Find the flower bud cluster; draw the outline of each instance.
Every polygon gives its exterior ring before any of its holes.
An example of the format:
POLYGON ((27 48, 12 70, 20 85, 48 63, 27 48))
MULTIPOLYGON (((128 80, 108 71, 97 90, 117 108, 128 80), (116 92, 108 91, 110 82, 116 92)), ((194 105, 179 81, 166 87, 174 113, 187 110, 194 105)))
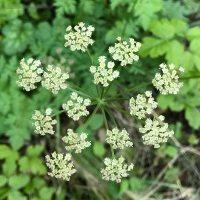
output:
POLYGON ((55 152, 54 152, 50 155, 52 156, 47 155, 45 156, 46 160, 46 165, 50 168, 51 172, 48 172, 48 175, 52 177, 64 179, 63 180, 69 181, 72 174, 74 174, 76 171, 71 160, 71 154, 66 154, 65 156, 62 154, 58 154, 55 152))
POLYGON ((35 83, 36 83, 40 82, 42 78, 41 75, 43 73, 43 69, 40 67, 41 63, 40 60, 33 60, 33 58, 29 58, 27 61, 27 64, 24 59, 24 58, 20 61, 21 69, 19 68, 16 70, 17 74, 19 74, 19 80, 15 82, 19 85, 17 86, 23 87, 24 90, 28 91, 32 90, 36 88, 35 83))
POLYGON ((159 143, 163 143, 167 142, 168 138, 172 137, 174 133, 174 131, 168 131, 168 125, 167 123, 163 123, 164 119, 164 116, 160 115, 159 118, 159 120, 153 119, 155 120, 148 119, 146 120, 145 125, 144 127, 140 127, 139 130, 142 133, 146 133, 143 137, 142 135, 143 143, 146 145, 153 145, 155 149, 160 147, 159 143))
POLYGON ((132 170, 134 165, 132 164, 128 165, 123 163, 125 159, 122 156, 118 159, 114 159, 106 158, 105 157, 104 162, 106 166, 105 168, 101 169, 102 177, 104 179, 108 181, 110 180, 113 181, 117 181, 115 182, 119 183, 121 182, 121 178, 129 176, 128 175, 128 171, 132 170))
MULTIPOLYGON (((160 67, 163 73, 163 75, 159 74, 161 73, 156 73, 155 77, 152 81, 153 85, 157 88, 156 89, 160 91, 160 93, 164 95, 169 94, 177 94, 180 89, 183 85, 183 84, 181 81, 179 84, 178 80, 179 76, 177 74, 177 70, 174 69, 174 64, 170 64, 169 67, 165 64, 160 64, 160 67)), ((180 72, 184 72, 184 70, 181 66, 179 69, 180 72)))
POLYGON ((81 21, 78 25, 74 27, 74 30, 76 31, 73 31, 71 26, 68 26, 66 30, 66 31, 70 33, 68 33, 64 36, 66 41, 65 46, 65 47, 70 46, 71 51, 80 50, 84 52, 86 51, 87 47, 90 43, 91 46, 94 42, 91 38, 92 32, 94 31, 94 27, 92 26, 85 27, 85 24, 82 22, 81 21))
POLYGON ((130 140, 129 136, 126 130, 124 129, 121 131, 118 130, 118 128, 114 128, 114 129, 111 130, 113 131, 107 130, 107 135, 106 142, 110 144, 111 145, 113 149, 118 149, 116 148, 124 149, 124 147, 131 147, 133 144, 130 140))
POLYGON ((139 60, 139 56, 133 53, 140 51, 139 50, 140 46, 141 48, 141 43, 137 42, 132 38, 129 39, 130 43, 130 45, 125 41, 121 41, 121 37, 119 37, 117 38, 118 42, 117 44, 116 42, 114 47, 112 46, 108 48, 110 54, 111 54, 113 59, 121 62, 121 66, 126 66, 127 64, 131 64, 134 62, 132 61, 137 61, 139 60))
POLYGON ((75 121, 80 120, 78 119, 82 116, 87 116, 89 113, 89 111, 87 111, 86 106, 90 105, 91 101, 92 100, 88 99, 83 100, 83 98, 79 96, 78 95, 77 93, 73 92, 70 97, 71 97, 72 100, 67 101, 67 103, 66 104, 62 104, 63 109, 67 112, 67 115, 75 121))
POLYGON ((55 94, 57 94, 60 89, 65 89, 67 88, 67 84, 64 82, 69 78, 69 74, 67 73, 62 73, 61 68, 57 67, 53 67, 52 65, 48 65, 47 67, 47 71, 49 72, 44 72, 43 76, 44 78, 45 79, 41 82, 42 86, 49 90, 50 90, 55 94))
POLYGON ((46 115, 44 117, 44 115, 39 112, 41 111, 35 110, 35 114, 31 118, 35 120, 35 122, 31 124, 37 129, 34 132, 41 135, 45 135, 45 133, 54 134, 53 125, 54 125, 58 122, 54 119, 54 121, 50 116, 52 112, 52 109, 51 108, 47 108, 45 112, 46 115))
POLYGON ((94 84, 98 84, 100 83, 104 86, 102 87, 106 87, 110 84, 108 83, 112 81, 116 78, 119 77, 119 71, 115 70, 113 70, 115 64, 113 63, 115 62, 108 62, 106 67, 106 57, 104 56, 100 56, 98 60, 100 64, 99 65, 98 67, 94 66, 92 66, 90 67, 90 71, 93 75, 94 73, 94 84))
POLYGON ((133 115, 137 116, 140 120, 141 119, 145 118, 145 114, 151 114, 153 110, 154 109, 156 108, 158 104, 154 99, 152 96, 152 92, 150 91, 146 91, 145 94, 138 94, 136 100, 132 97, 130 100, 129 104, 130 108, 130 114, 133 115))
POLYGON ((66 150, 71 151, 71 150, 75 150, 75 153, 81 153, 82 150, 90 146, 91 144, 91 142, 87 141, 84 140, 87 138, 87 134, 85 133, 81 133, 79 136, 76 132, 75 134, 72 129, 68 129, 67 132, 67 136, 65 136, 61 139, 66 143, 67 143, 67 146, 65 146, 66 150))

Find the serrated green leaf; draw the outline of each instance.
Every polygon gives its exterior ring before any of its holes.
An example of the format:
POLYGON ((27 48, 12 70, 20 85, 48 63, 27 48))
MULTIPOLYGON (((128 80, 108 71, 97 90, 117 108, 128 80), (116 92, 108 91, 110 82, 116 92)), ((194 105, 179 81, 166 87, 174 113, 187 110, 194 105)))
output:
POLYGON ((189 29, 186 35, 186 38, 190 41, 194 40, 195 39, 200 39, 200 27, 194 27, 190 29, 189 29))
POLYGON ((120 21, 116 21, 114 26, 109 30, 105 36, 105 40, 107 44, 112 43, 113 43, 117 40, 116 39, 119 35, 119 33, 121 33, 123 29, 123 23, 120 21))
POLYGON ((8 200, 27 200, 27 198, 20 192, 16 190, 11 190, 8 196, 8 200))
POLYGON ((55 192, 55 188, 51 187, 45 187, 41 188, 41 190, 39 192, 40 197, 44 200, 48 200, 52 198, 53 193, 55 192))
POLYGON ((57 0, 54 2, 54 6, 57 7, 56 10, 57 17, 58 16, 62 16, 66 13, 67 14, 74 14, 76 10, 76 1, 74 0, 57 0))
POLYGON ((19 162, 20 172, 24 172, 23 173, 28 171, 29 169, 29 160, 27 156, 22 156, 24 157, 20 158, 19 162))
POLYGON ((184 51, 181 57, 180 58, 180 64, 185 70, 185 72, 192 71, 194 67, 194 63, 193 56, 189 51, 184 51))
POLYGON ((125 4, 131 2, 128 0, 111 0, 110 3, 111 10, 114 11, 116 7, 122 4, 124 5, 125 4))
POLYGON ((148 29, 156 36, 161 39, 166 40, 168 40, 174 37, 174 35, 175 31, 173 26, 171 24, 167 19, 163 19, 160 21, 152 21, 148 29))
POLYGON ((142 26, 144 30, 147 30, 151 21, 157 18, 158 17, 154 14, 157 12, 162 8, 162 2, 159 0, 150 0, 152 1, 146 0, 139 0, 137 1, 136 2, 136 6, 135 4, 133 12, 134 16, 138 17, 137 22, 142 26), (148 13, 147 11, 148 9, 148 13))
POLYGON ((4 186, 7 182, 7 177, 3 175, 0 175, 0 187, 1 189, 3 185, 4 186))
POLYGON ((2 159, 11 158, 15 160, 18 159, 18 152, 14 151, 9 147, 6 145, 0 145, 0 159, 2 159))
POLYGON ((45 181, 42 179, 38 177, 34 177, 33 182, 32 182, 34 186, 38 189, 42 188, 45 184, 45 181))
POLYGON ((95 114, 90 121, 90 122, 88 126, 89 126, 91 130, 98 130, 103 124, 103 115, 101 114, 95 114))
POLYGON ((8 21, 18 18, 18 16, 23 15, 24 11, 24 9, 23 5, 20 1, 20 0, 12 0, 7 1, 0 1, 0 6, 1 10, 0 15, 1 23, 5 21, 8 21), (11 10, 10 8, 12 8, 12 12, 11 10))
POLYGON ((176 35, 184 37, 186 33, 188 26, 187 28, 187 23, 178 19, 172 19, 170 23, 174 28, 175 32, 176 35))
POLYGON ((178 152, 178 151, 177 147, 169 145, 165 148, 164 152, 165 154, 171 157, 173 157, 177 156, 178 152))
POLYGON ((95 143, 94 141, 93 148, 93 152, 96 156, 100 157, 104 155, 106 151, 105 148, 102 143, 96 141, 95 143))
POLYGON ((29 160, 29 165, 32 172, 32 173, 37 174, 37 173, 42 175, 45 174, 46 174, 47 170, 45 165, 43 163, 41 159, 34 157, 30 159, 29 160))
POLYGON ((172 101, 173 101, 173 97, 170 95, 163 95, 159 94, 159 97, 158 95, 157 100, 159 107, 163 109, 164 110, 168 108, 169 106, 169 102, 172 101))
POLYGON ((150 37, 145 37, 143 40, 142 46, 141 47, 139 51, 139 55, 143 57, 146 57, 148 54, 151 58, 155 58, 159 56, 164 55, 167 51, 168 53, 169 47, 169 42, 161 39, 158 39, 150 37))
POLYGON ((196 39, 193 39, 190 43, 189 49, 190 49, 193 53, 198 54, 200 55, 199 48, 200 50, 200 38, 196 39))
POLYGON ((11 55, 18 53, 18 52, 21 53, 25 50, 33 34, 33 27, 31 23, 23 23, 19 20, 17 19, 15 20, 14 20, 2 29, 2 31, 4 35, 2 42, 3 46, 4 44, 4 49, 3 49, 6 54, 11 55))
POLYGON ((196 55, 198 54, 194 55, 194 63, 198 71, 200 71, 200 55, 196 55))
POLYGON ((175 96, 174 95, 173 101, 171 101, 169 102, 169 106, 172 111, 176 111, 177 112, 182 111, 185 107, 185 103, 179 99, 175 96))
POLYGON ((200 113, 199 110, 194 107, 191 107, 187 106, 186 109, 185 113, 185 117, 188 121, 190 126, 194 128, 196 130, 200 128, 200 119, 199 121, 200 117, 200 113))
POLYGON ((188 5, 192 3, 191 2, 187 4, 183 4, 182 2, 171 0, 166 0, 168 1, 163 1, 162 4, 162 12, 161 10, 162 14, 160 14, 170 19, 180 19, 186 21, 188 21, 187 15, 189 15, 192 11, 193 13, 192 9, 190 9, 189 10, 188 5))
POLYGON ((5 175, 10 176, 15 172, 17 167, 16 164, 15 160, 12 158, 7 158, 3 164, 2 168, 3 166, 3 171, 5 175))
POLYGON ((180 43, 180 42, 176 40, 173 40, 169 42, 169 47, 165 57, 170 65, 172 62, 173 64, 178 65, 180 62, 180 58, 181 58, 184 51, 184 45, 180 43))
POLYGON ((32 157, 37 157, 38 156, 43 152, 44 148, 43 146, 39 145, 32 146, 32 145, 28 147, 26 151, 27 155, 27 156, 32 157))
POLYGON ((94 2, 91 0, 81 0, 79 5, 80 9, 84 11, 85 13, 92 14, 94 10, 94 2))
POLYGON ((22 188, 29 183, 30 179, 31 178, 27 175, 15 175, 11 177, 10 177, 8 181, 9 186, 12 188, 17 190, 18 189, 22 188))

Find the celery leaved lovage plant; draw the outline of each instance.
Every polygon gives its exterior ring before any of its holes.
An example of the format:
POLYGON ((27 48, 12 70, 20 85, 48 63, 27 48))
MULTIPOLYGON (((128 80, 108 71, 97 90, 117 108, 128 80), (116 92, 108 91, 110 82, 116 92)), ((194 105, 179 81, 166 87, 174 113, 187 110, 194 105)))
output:
POLYGON ((173 136, 174 132, 168 130, 168 124, 164 122, 164 116, 157 117, 152 114, 153 110, 158 106, 154 99, 151 91, 147 91, 143 94, 138 94, 136 98, 133 97, 128 99, 123 96, 138 88, 151 84, 163 95, 170 94, 176 94, 184 84, 178 81, 179 77, 179 72, 184 72, 183 67, 176 68, 174 64, 167 65, 165 64, 160 64, 161 73, 157 73, 151 83, 145 83, 126 90, 113 96, 108 96, 107 94, 114 80, 118 78, 123 67, 130 65, 134 62, 138 61, 139 57, 136 53, 142 45, 131 37, 128 42, 119 37, 116 38, 117 41, 114 46, 110 46, 108 50, 113 60, 109 60, 103 55, 98 58, 98 66, 94 65, 93 61, 87 47, 95 42, 91 38, 93 30, 95 30, 93 26, 86 26, 82 21, 73 28, 70 26, 66 28, 67 33, 65 37, 66 42, 64 47, 70 47, 71 51, 78 50, 87 53, 91 66, 87 68, 91 73, 91 77, 96 86, 97 96, 95 96, 88 91, 84 90, 78 86, 68 81, 69 77, 68 73, 63 73, 59 67, 48 65, 46 72, 41 66, 41 61, 30 58, 26 61, 22 58, 21 63, 21 68, 16 69, 19 76, 17 84, 27 91, 29 91, 36 88, 36 83, 41 82, 42 86, 55 94, 64 89, 71 91, 70 100, 62 103, 62 110, 57 113, 52 113, 52 108, 47 108, 43 114, 37 109, 31 118, 36 121, 32 124, 35 128, 35 133, 40 135, 51 134, 56 134, 52 127, 55 125, 59 126, 58 115, 64 112, 75 121, 80 119, 81 116, 88 116, 84 125, 77 134, 71 129, 67 129, 67 135, 62 138, 66 146, 67 153, 64 155, 55 151, 50 155, 46 156, 47 165, 51 171, 48 174, 53 177, 60 178, 69 181, 71 175, 76 172, 72 159, 72 153, 79 153, 83 150, 91 145, 91 141, 87 141, 87 134, 85 131, 90 121, 98 110, 102 111, 107 134, 106 142, 110 145, 111 153, 112 157, 104 159, 105 168, 101 169, 102 178, 108 181, 115 181, 119 183, 123 177, 128 177, 128 172, 133 169, 134 163, 126 163, 124 156, 116 157, 115 150, 133 146, 129 135, 125 129, 120 130, 116 121, 110 112, 109 108, 115 109, 120 112, 137 118, 145 125, 139 128, 139 132, 143 134, 142 138, 145 145, 150 145, 155 148, 159 148, 161 143, 167 142, 169 138, 173 136), (110 104, 119 101, 124 101, 129 100, 129 113, 110 104), (112 130, 108 125, 108 115, 111 119, 114 127, 112 130), (88 106, 96 106, 91 114, 88 112, 88 106), (118 68, 115 65, 117 60, 120 64, 118 68), (52 118, 56 115, 56 119, 52 118))

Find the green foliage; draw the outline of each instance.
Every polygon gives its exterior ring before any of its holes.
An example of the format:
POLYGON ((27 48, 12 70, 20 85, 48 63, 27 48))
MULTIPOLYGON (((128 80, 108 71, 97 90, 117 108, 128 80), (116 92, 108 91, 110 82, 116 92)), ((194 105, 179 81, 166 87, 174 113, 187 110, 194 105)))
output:
POLYGON ((41 160, 41 159, 38 158, 39 154, 41 154, 41 152, 45 149, 42 146, 38 145, 35 146, 29 146, 26 151, 26 156, 21 157, 19 161, 20 171, 23 173, 30 171, 34 174, 42 174, 40 175, 46 174, 46 166, 45 168, 41 160))
POLYGON ((103 115, 101 114, 95 114, 91 120, 88 126, 89 126, 90 129, 94 131, 94 130, 98 130, 103 124, 103 115))
POLYGON ((135 6, 134 11, 134 16, 138 17, 138 21, 144 30, 147 30, 151 21, 155 19, 157 19, 157 17, 156 13, 161 10, 162 6, 162 1, 160 0, 138 0, 135 6))
POLYGON ((79 8, 84 12, 90 14, 92 14, 93 13, 95 4, 93 0, 80 0, 79 8))
POLYGON ((101 157, 105 154, 106 151, 103 145, 102 144, 102 143, 96 141, 95 143, 94 141, 93 147, 93 151, 96 156, 101 157))
POLYGON ((0 13, 0 24, 4 23, 5 21, 12 20, 16 18, 21 15, 23 15, 24 12, 23 5, 22 5, 20 0, 11 0, 3 1, 1 0, 0 3, 1 12, 0 13))
POLYGON ((74 0, 57 0, 54 2, 54 6, 57 7, 56 12, 58 16, 62 16, 66 13, 67 14, 74 14, 76 10, 76 1, 74 0))
POLYGON ((169 145, 165 148, 164 152, 165 154, 173 158, 173 157, 177 156, 178 152, 178 151, 177 147, 169 145))
MULTIPOLYGON (((156 58, 160 56, 165 56, 168 63, 173 63, 176 65, 182 65, 185 69, 185 76, 191 76, 200 71, 200 57, 198 49, 200 48, 200 30, 197 26, 189 29, 187 24, 183 21, 177 19, 173 19, 170 21, 166 19, 162 19, 161 21, 152 21, 148 29, 148 30, 152 32, 153 36, 144 37, 142 46, 140 50, 140 55, 144 57, 149 56, 152 58, 156 58), (183 43, 181 42, 182 38, 188 38, 189 46, 187 52, 183 43)), ((191 79, 187 81, 184 81, 185 86, 178 96, 167 95, 165 96, 159 95, 157 99, 160 107, 164 109, 169 108, 174 111, 180 111, 185 110, 185 117, 188 121, 191 127, 197 130, 200 126, 200 121, 197 119, 200 117, 200 113, 196 106, 200 106, 199 101, 199 89, 198 85, 195 91, 193 89, 197 84, 197 80, 193 79, 192 81, 191 79), (198 116, 196 118, 193 116, 198 116)))
MULTIPOLYGON (((23 200, 31 196, 31 200, 44 200, 55 199, 55 188, 47 187, 47 183, 40 175, 46 174, 46 168, 39 157, 43 150, 42 146, 29 146, 26 150, 26 154, 22 155, 16 151, 31 139, 39 141, 36 136, 30 137, 33 132, 30 119, 35 109, 43 110, 50 106, 57 112, 61 104, 68 99, 69 92, 64 91, 55 96, 48 91, 40 87, 28 94, 18 88, 15 82, 17 79, 16 70, 22 57, 28 58, 33 56, 37 59, 41 59, 45 69, 48 64, 60 65, 65 69, 69 69, 76 75, 72 82, 77 83, 94 94, 95 88, 92 84, 91 76, 88 70, 89 63, 86 55, 78 53, 71 54, 64 46, 64 34, 67 26, 82 21, 95 27, 93 38, 95 42, 91 49, 92 55, 95 63, 99 55, 107 55, 107 48, 116 41, 116 37, 121 36, 126 40, 130 37, 143 42, 140 54, 144 59, 125 69, 124 68, 118 84, 112 85, 109 95, 114 95, 119 90, 125 90, 130 86, 136 85, 144 79, 151 81, 161 62, 173 63, 177 65, 182 65, 185 69, 184 77, 198 76, 200 71, 200 31, 198 17, 198 2, 187 0, 181 2, 172 0, 114 0, 108 1, 94 0, 53 0, 55 8, 46 0, 42 2, 38 1, 33 2, 23 1, 23 5, 19 0, 0 1, 1 10, 0 15, 2 30, 0 37, 1 46, 0 67, 0 118, 1 122, 0 131, 0 137, 9 139, 12 149, 5 145, 0 145, 0 159, 1 163, 0 172, 0 199, 23 200), (8 8, 12 6, 12 12, 8 8), (53 19, 55 12, 57 17, 53 19), (121 87, 122 83, 126 86, 121 87)), ((158 95, 157 99, 160 107, 167 113, 167 109, 177 112, 184 112, 189 124, 193 129, 198 130, 200 126, 200 114, 199 110, 200 102, 200 89, 198 79, 183 79, 184 87, 178 96, 166 95, 167 96, 158 95)), ((107 156, 107 149, 95 139, 95 132, 104 125, 102 115, 96 114, 89 125, 86 131, 90 140, 95 144, 84 151, 85 165, 81 163, 82 157, 76 160, 77 164, 90 172, 94 172, 96 167, 102 167, 97 161, 103 156, 107 156), (93 154, 97 157, 91 160, 93 154)), ((145 178, 130 177, 130 180, 124 179, 121 184, 107 183, 108 192, 100 191, 100 195, 106 195, 101 199, 128 199, 125 192, 129 189, 136 193, 147 190, 149 186, 145 178)), ((194 145, 199 141, 195 134, 185 136, 184 130, 185 124, 172 116, 168 119, 175 122, 172 128, 175 132, 175 137, 179 140, 194 145)), ((164 164, 177 155, 177 150, 173 145, 165 146, 156 152, 155 160, 150 162, 153 168, 158 155, 164 164)), ((147 173, 152 172, 146 162, 139 156, 138 163, 144 162, 144 166, 134 166, 137 173, 152 180, 156 178, 157 170, 161 165, 156 166, 156 170, 151 176, 147 173)), ((90 191, 86 198, 84 192, 72 189, 78 180, 77 176, 68 190, 73 191, 73 199, 96 199, 90 191)), ((176 178, 180 178, 180 169, 175 167, 167 171, 163 181, 174 183, 176 178)), ((67 196, 63 188, 57 200, 63 199, 67 196)), ((70 125, 69 119, 62 118, 63 127, 70 125)), ((103 181, 94 173, 99 182, 103 181)), ((152 155, 150 151, 143 156, 152 155)), ((105 137, 99 133, 98 138, 105 137)), ((71 124, 79 128, 77 124, 71 124)), ((119 103, 119 107, 124 106, 119 103)))
POLYGON ((56 189, 52 187, 48 187, 46 181, 41 177, 37 174, 46 174, 46 167, 43 163, 39 157, 43 151, 43 147, 39 145, 33 146, 29 146, 26 151, 26 155, 19 158, 19 153, 6 145, 0 145, 0 152, 1 150, 0 158, 3 164, 0 168, 0 199, 17 200, 27 200, 28 198, 27 194, 31 195, 34 199, 47 200, 51 199, 56 189), (26 170, 21 171, 22 164, 21 160, 25 157, 30 159, 33 158, 38 159, 38 161, 29 162, 26 170), (19 168, 22 173, 18 172, 18 168, 19 168), (38 165, 35 171, 35 165, 38 165))
POLYGON ((24 52, 31 39, 33 35, 33 27, 31 23, 22 23, 22 21, 15 19, 9 24, 4 27, 2 31, 5 36, 2 41, 2 42, 4 46, 4 51, 7 55, 11 55, 15 54, 19 52, 20 53, 24 52))

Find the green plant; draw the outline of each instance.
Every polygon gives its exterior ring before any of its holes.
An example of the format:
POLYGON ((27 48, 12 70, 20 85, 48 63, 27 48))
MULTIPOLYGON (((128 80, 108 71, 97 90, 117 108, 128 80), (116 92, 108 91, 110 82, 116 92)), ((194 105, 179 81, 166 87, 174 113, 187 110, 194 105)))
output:
POLYGON ((48 187, 42 176, 46 174, 46 167, 43 163, 41 159, 38 158, 45 148, 39 145, 34 146, 30 146, 26 149, 26 153, 23 157, 16 151, 12 149, 6 145, 0 145, 0 149, 1 153, 0 158, 1 165, 0 172, 1 172, 0 179, 0 199, 17 200, 26 200, 30 198, 36 200, 46 200, 51 198, 55 191, 54 187, 48 187))
MULTIPOLYGON (((175 133, 172 131, 168 131, 168 124, 163 122, 165 116, 156 117, 152 120, 145 115, 150 114, 157 106, 150 91, 145 92, 146 96, 138 95, 136 100, 133 98, 131 99, 130 114, 114 105, 114 102, 124 100, 130 100, 123 96, 137 88, 151 83, 142 84, 115 95, 106 96, 114 80, 119 77, 120 70, 127 65, 139 60, 139 58, 135 53, 140 48, 141 44, 130 37, 129 43, 118 37, 114 47, 110 46, 108 50, 114 61, 120 61, 119 65, 114 71, 115 64, 112 60, 106 63, 106 56, 99 56, 99 66, 94 66, 92 58, 86 46, 91 45, 95 42, 90 38, 95 28, 91 26, 85 27, 85 23, 81 22, 73 30, 71 26, 67 26, 65 38, 66 40, 65 46, 70 47, 71 51, 79 50, 87 53, 90 63, 90 71, 94 77, 93 81, 96 86, 96 96, 75 85, 68 81, 69 77, 67 73, 62 73, 60 68, 48 64, 46 72, 41 67, 41 62, 38 60, 28 59, 26 63, 23 58, 21 62, 21 68, 16 69, 19 76, 18 85, 27 91, 32 90, 36 88, 35 84, 41 81, 42 86, 56 94, 60 90, 67 89, 73 91, 70 97, 71 99, 62 105, 63 110, 51 115, 53 109, 47 108, 44 116, 40 111, 36 111, 32 118, 36 121, 32 124, 36 128, 35 133, 43 135, 46 133, 54 134, 53 125, 57 124, 57 131, 59 134, 60 124, 58 115, 64 111, 71 118, 76 122, 82 116, 87 116, 89 112, 86 107, 90 105, 97 105, 78 133, 74 133, 72 129, 68 129, 68 135, 62 138, 66 144, 66 148, 69 153, 64 156, 62 154, 52 153, 52 157, 46 155, 47 165, 51 170, 48 174, 57 178, 62 178, 69 181, 71 175, 76 172, 71 161, 71 153, 74 149, 75 153, 79 153, 85 148, 89 147, 91 143, 86 141, 87 136, 84 132, 93 117, 100 107, 107 132, 107 137, 106 142, 110 145, 112 158, 105 158, 104 161, 106 168, 102 169, 103 179, 112 181, 121 182, 121 178, 129 176, 127 172, 133 169, 133 164, 128 165, 124 163, 125 159, 122 155, 118 160, 115 156, 114 150, 120 148, 130 147, 134 144, 129 140, 129 134, 124 130, 120 131, 114 117, 110 113, 109 108, 113 109, 128 115, 137 116, 139 119, 146 118, 145 126, 138 129, 141 133, 146 134, 142 137, 144 144, 153 146, 156 148, 160 147, 159 143, 164 143, 175 133), (115 128, 110 132, 107 120, 108 115, 112 121, 115 128), (57 121, 51 118, 56 115, 57 121), (84 99, 77 94, 88 98, 84 99)), ((161 64, 162 75, 157 73, 152 83, 163 95, 170 94, 176 94, 183 84, 178 82, 178 75, 173 64, 168 65, 161 64)), ((181 66, 178 71, 185 72, 181 66)), ((96 150, 97 142, 94 147, 96 150)))

